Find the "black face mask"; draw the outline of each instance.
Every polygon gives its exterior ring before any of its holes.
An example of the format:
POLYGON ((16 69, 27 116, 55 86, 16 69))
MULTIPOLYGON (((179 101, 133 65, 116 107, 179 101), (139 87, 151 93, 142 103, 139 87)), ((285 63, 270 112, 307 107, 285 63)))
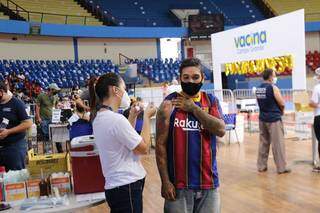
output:
POLYGON ((193 96, 197 94, 200 90, 203 84, 201 83, 203 82, 199 83, 195 83, 187 82, 189 83, 181 82, 181 85, 183 92, 190 96, 193 96))

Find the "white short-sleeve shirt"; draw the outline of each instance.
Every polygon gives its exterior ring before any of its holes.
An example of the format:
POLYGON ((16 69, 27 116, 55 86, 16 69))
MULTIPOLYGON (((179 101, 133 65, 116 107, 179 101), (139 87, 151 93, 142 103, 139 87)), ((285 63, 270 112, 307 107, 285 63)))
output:
MULTIPOLYGON (((311 99, 311 101, 319 105, 320 105, 320 83, 318 84, 317 84, 314 88, 311 99)), ((314 113, 315 111, 315 116, 316 116, 320 115, 320 107, 316 107, 314 113)))
POLYGON ((93 129, 95 140, 99 153, 102 168, 105 179, 105 189, 110 189, 131 183, 144 178, 146 176, 146 172, 140 161, 140 157, 131 151, 142 141, 141 136, 137 133, 126 118, 122 115, 109 110, 105 110, 97 113, 93 123, 93 129))

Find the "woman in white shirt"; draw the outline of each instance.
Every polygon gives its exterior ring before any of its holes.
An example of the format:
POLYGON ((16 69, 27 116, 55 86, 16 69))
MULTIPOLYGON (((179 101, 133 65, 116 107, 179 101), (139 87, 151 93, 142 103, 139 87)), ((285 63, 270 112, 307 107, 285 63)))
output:
MULTIPOLYGON (((316 137, 318 141, 318 153, 320 158, 320 155, 320 114, 320 68, 317 68, 315 71, 315 77, 314 77, 317 82, 317 84, 315 85, 309 105, 314 108, 314 130, 316 137)), ((315 172, 320 172, 320 168, 319 166, 315 166, 313 170, 315 172)))
POLYGON ((130 103, 123 79, 118 75, 114 73, 109 73, 100 77, 96 85, 95 90, 98 97, 101 102, 100 108, 93 122, 93 128, 96 144, 98 148, 102 168, 105 179, 105 190, 106 200, 112 212, 124 212, 122 213, 132 212, 139 213, 143 211, 142 195, 146 173, 140 161, 140 155, 147 153, 150 143, 150 118, 155 114, 156 110, 153 105, 149 105, 144 112, 144 121, 142 130, 140 136, 134 129, 136 119, 139 112, 136 107, 132 108, 128 120, 122 115, 117 113, 119 108, 128 108, 130 103))

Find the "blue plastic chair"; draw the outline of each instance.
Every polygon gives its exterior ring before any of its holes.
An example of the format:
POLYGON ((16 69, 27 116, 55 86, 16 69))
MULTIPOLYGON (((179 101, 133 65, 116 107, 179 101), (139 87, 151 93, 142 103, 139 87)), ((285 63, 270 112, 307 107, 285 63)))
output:
POLYGON ((225 123, 225 129, 228 133, 229 131, 229 145, 230 143, 231 131, 235 131, 236 138, 239 145, 240 145, 240 141, 239 141, 236 129, 236 118, 237 114, 235 113, 231 113, 233 114, 225 114, 223 115, 223 119, 225 123))

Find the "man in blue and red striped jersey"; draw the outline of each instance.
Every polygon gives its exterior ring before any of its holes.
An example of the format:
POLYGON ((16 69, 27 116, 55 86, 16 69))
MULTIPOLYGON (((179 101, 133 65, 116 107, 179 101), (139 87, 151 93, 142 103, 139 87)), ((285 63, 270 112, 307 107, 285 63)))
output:
POLYGON ((179 69, 182 92, 168 95, 160 107, 157 114, 156 151, 157 164, 162 183, 161 195, 165 198, 164 212, 173 213, 196 213, 220 213, 220 198, 218 190, 219 184, 216 157, 216 136, 222 137, 225 133, 225 125, 222 119, 222 112, 217 98, 213 96, 200 91, 204 79, 204 75, 201 69, 201 63, 199 59, 191 58, 183 61, 179 69))

